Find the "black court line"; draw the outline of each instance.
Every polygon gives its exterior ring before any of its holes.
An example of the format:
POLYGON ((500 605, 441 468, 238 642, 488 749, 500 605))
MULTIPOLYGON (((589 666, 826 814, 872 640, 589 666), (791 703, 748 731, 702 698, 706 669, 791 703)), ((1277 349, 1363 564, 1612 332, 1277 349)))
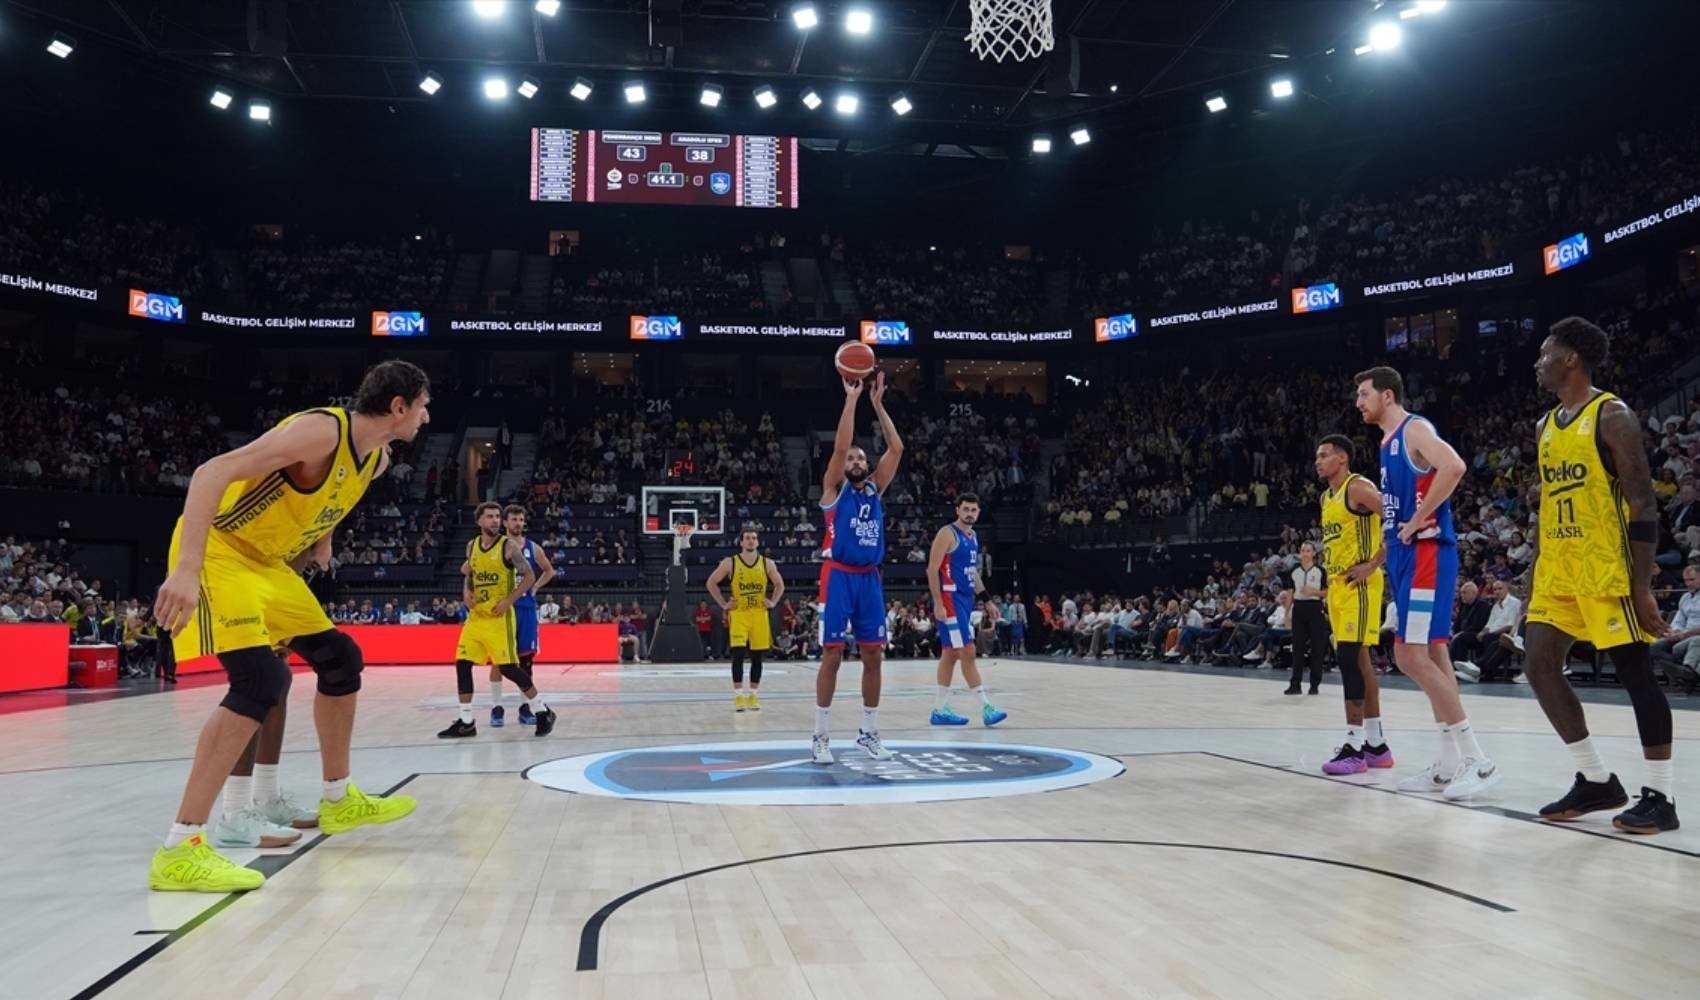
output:
POLYGON ((1652 836, 1621 835, 1603 830, 1592 829, 1575 822, 1553 822, 1541 819, 1537 814, 1491 805, 1476 805, 1433 797, 1419 793, 1404 793, 1396 789, 1342 780, 1328 776, 1209 751, 1196 751, 1202 755, 1301 777, 1321 780, 1334 785, 1394 795, 1406 800, 1423 802, 1527 822, 1539 828, 1587 835, 1630 846, 1652 849, 1687 857, 1700 858, 1700 853, 1655 842, 1652 836))
MULTIPOLYGON (((148 930, 135 933, 149 935, 164 934, 161 939, 109 972, 74 996, 71 1000, 84 1000, 97 996, 112 987, 173 944, 229 907, 247 893, 231 893, 174 930, 164 931, 148 930)), ((327 839, 329 835, 322 833, 289 855, 275 855, 258 858, 246 867, 262 872, 269 878, 286 868, 327 839)), ((385 796, 395 793, 419 776, 415 772, 379 794, 385 796)))
POLYGON ((655 881, 626 893, 604 905, 588 919, 581 933, 577 972, 596 971, 601 932, 608 919, 624 905, 660 888, 698 876, 750 865, 821 855, 897 848, 989 844, 1074 844, 1149 847, 1212 851, 1308 862, 1369 873, 1423 887, 1501 913, 1518 912, 1512 907, 1413 876, 1345 861, 1249 848, 1176 842, 1082 838, 971 838, 861 845, 803 851, 741 860, 694 870, 655 881))

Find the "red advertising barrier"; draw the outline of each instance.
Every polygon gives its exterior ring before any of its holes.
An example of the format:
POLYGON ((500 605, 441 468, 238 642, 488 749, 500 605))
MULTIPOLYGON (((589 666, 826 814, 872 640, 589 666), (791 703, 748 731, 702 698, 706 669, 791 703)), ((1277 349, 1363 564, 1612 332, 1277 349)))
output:
MULTIPOLYGON (((341 627, 361 648, 367 665, 448 665, 454 663, 460 625, 351 625, 341 627)), ((611 663, 619 661, 618 626, 611 624, 540 626, 538 663, 611 663)))
POLYGON ((110 644, 72 645, 69 650, 70 670, 70 680, 74 685, 85 689, 115 687, 118 679, 118 647, 110 644))
POLYGON ((15 625, 0 625, 0 648, 5 651, 4 662, 0 666, 0 693, 62 687, 67 686, 69 675, 69 626, 61 624, 19 624, 15 625))

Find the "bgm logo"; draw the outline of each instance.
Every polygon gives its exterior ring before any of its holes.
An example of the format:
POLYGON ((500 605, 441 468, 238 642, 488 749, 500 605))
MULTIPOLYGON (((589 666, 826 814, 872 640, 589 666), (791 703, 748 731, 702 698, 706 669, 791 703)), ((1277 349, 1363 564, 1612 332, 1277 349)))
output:
POLYGON ((1543 248, 1544 274, 1550 275, 1587 261, 1592 254, 1585 233, 1578 233, 1543 248))
POLYGON ((677 340, 682 338, 682 324, 678 316, 652 316, 632 315, 630 323, 630 339, 636 341, 660 341, 677 340))
POLYGON ((424 315, 417 311, 373 311, 372 316, 372 335, 377 336, 396 336, 403 337, 427 335, 427 322, 424 315))
POLYGON ((1295 287, 1292 291, 1292 310, 1294 314, 1304 314, 1329 310, 1339 308, 1343 303, 1342 294, 1335 283, 1325 283, 1306 287, 1295 287))
POLYGON ((1120 314, 1106 317, 1099 317, 1094 320, 1095 341, 1101 343, 1130 339, 1138 335, 1137 320, 1130 314, 1120 314))
POLYGON ((910 345, 912 341, 911 333, 905 321, 895 320, 863 320, 860 324, 861 339, 865 344, 894 346, 901 345, 910 345))
POLYGON ((523 776, 546 787, 579 794, 674 803, 773 805, 837 805, 910 803, 1010 796, 1076 787, 1117 776, 1125 770, 1120 761, 1094 754, 1027 745, 931 742, 887 743, 894 756, 888 761, 875 761, 854 745, 839 748, 834 765, 815 765, 806 741, 790 740, 677 745, 587 754, 545 762, 528 769, 523 776))
POLYGON ((179 298, 172 296, 133 289, 129 290, 128 315, 168 323, 185 324, 184 308, 179 298))

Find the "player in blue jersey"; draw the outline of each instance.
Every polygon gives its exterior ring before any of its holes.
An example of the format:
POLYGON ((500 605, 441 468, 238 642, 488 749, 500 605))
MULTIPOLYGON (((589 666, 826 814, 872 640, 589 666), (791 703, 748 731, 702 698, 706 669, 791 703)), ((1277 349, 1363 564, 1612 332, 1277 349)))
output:
MULTIPOLYGON (((540 647, 536 594, 557 576, 543 548, 525 537, 528 515, 525 506, 510 503, 503 511, 504 528, 508 537, 514 540, 536 577, 535 583, 514 605, 517 649, 521 666, 528 675, 534 676, 533 664, 540 647)), ((505 725, 505 711, 502 705, 502 676, 498 667, 492 663, 489 678, 489 689, 492 700, 490 724, 494 729, 505 725)), ((517 712, 521 725, 535 725, 535 716, 528 703, 522 702, 517 712)))
POLYGON ((879 738, 877 716, 881 687, 881 663, 887 636, 885 603, 880 568, 886 552, 882 495, 895 477, 904 447, 883 402, 886 389, 884 372, 876 373, 869 396, 887 447, 876 466, 871 466, 866 451, 852 443, 857 405, 867 383, 863 380, 844 382, 846 398, 822 484, 821 504, 826 521, 820 589, 822 661, 817 680, 817 703, 812 745, 813 761, 819 764, 833 763, 828 734, 828 719, 847 636, 855 639, 862 663, 863 720, 856 743, 877 761, 892 757, 879 738))
POLYGON ((932 544, 927 570, 941 650, 937 673, 939 692, 929 721, 933 725, 965 725, 970 720, 953 712, 948 705, 955 664, 960 660, 964 679, 982 702, 982 724, 991 727, 1007 718, 1007 714, 996 708, 987 697, 977 665, 975 639, 971 616, 981 587, 978 540, 974 530, 980 508, 978 496, 965 492, 956 498, 956 521, 940 529, 932 544))
POLYGON ((1375 367, 1356 375, 1356 404, 1366 423, 1377 425, 1384 432, 1380 451, 1385 565, 1395 607, 1396 658, 1400 671, 1417 683, 1428 697, 1441 735, 1441 758, 1422 772, 1398 782, 1401 791, 1441 792, 1448 799, 1466 798, 1498 784, 1502 777, 1495 764, 1482 752, 1464 711, 1448 648, 1459 565, 1450 498, 1466 470, 1465 462, 1426 419, 1403 408, 1404 385, 1400 374, 1390 367, 1375 367))

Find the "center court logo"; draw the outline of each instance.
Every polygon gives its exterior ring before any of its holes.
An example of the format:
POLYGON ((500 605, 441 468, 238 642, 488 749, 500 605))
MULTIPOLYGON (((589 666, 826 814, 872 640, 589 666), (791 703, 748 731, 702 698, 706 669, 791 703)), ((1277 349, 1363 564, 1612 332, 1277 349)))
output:
POLYGON ((1094 320, 1094 331, 1095 341, 1101 343, 1129 339, 1138 336, 1137 320, 1130 314, 1121 314, 1105 317, 1099 317, 1094 320))
POLYGON ((633 315, 630 319, 630 339, 636 341, 658 341, 677 340, 682 338, 682 324, 678 316, 653 316, 633 315))
POLYGON ((1342 294, 1335 283, 1325 283, 1306 287, 1295 287, 1292 291, 1292 310, 1295 315, 1331 310, 1340 307, 1343 303, 1342 294))
POLYGON ((867 344, 893 346, 908 345, 912 344, 912 335, 905 321, 895 320, 863 320, 860 324, 861 341, 867 344))
POLYGON ((372 335, 377 336, 425 336, 427 332, 427 320, 420 311, 373 311, 372 316, 372 335))
POLYGON ((1015 744, 920 742, 888 743, 893 759, 875 762, 849 740, 834 749, 838 760, 832 766, 813 765, 806 741, 788 740, 677 745, 587 754, 546 762, 524 772, 527 779, 556 790, 607 797, 678 803, 769 805, 839 805, 910 803, 1010 796, 1077 787, 1120 775, 1125 769, 1119 761, 1095 754, 1015 744))
POLYGON ((130 289, 128 299, 128 312, 130 316, 178 324, 185 323, 184 308, 179 298, 171 296, 134 289, 130 289))
POLYGON ((1544 273, 1549 275, 1585 262, 1592 256, 1587 238, 1584 233, 1578 233, 1543 248, 1544 273))

